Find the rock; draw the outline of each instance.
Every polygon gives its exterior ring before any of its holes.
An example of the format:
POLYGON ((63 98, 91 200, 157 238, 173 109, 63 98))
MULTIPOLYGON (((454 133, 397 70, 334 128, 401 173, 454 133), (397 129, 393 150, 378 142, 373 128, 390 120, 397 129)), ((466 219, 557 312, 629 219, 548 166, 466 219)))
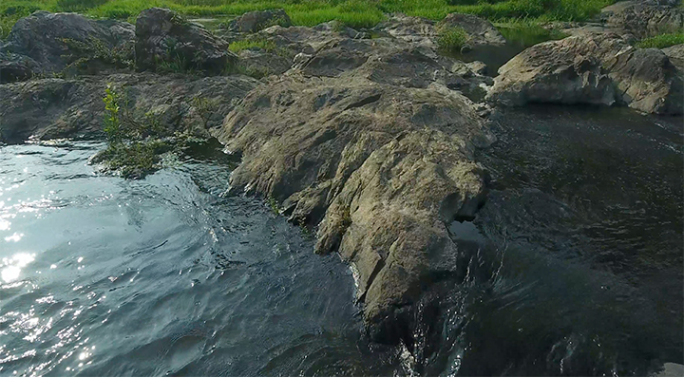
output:
POLYGON ((381 32, 399 40, 412 44, 425 47, 437 51, 437 33, 433 21, 423 18, 406 16, 401 14, 398 14, 391 17, 374 28, 375 32, 381 32))
POLYGON ((264 51, 260 49, 247 49, 239 52, 239 61, 238 66, 241 73, 258 78, 265 77, 271 75, 281 75, 292 67, 293 60, 276 54, 264 51))
POLYGON ((109 76, 87 77, 76 79, 47 79, 0 85, 0 141, 7 143, 21 143, 29 139, 84 138, 103 138, 104 108, 103 99, 106 86, 111 83, 124 95, 134 117, 139 121, 145 121, 151 114, 159 125, 169 132, 193 129, 207 129, 221 125, 223 118, 237 102, 259 83, 255 80, 244 76, 214 77, 193 80, 183 76, 162 76, 147 74, 122 74, 109 76), (201 111, 205 115, 199 120, 195 101, 205 101, 203 105, 212 105, 211 111, 201 111), (202 126, 196 127, 200 120, 202 126))
POLYGON ((680 72, 684 73, 684 44, 681 44, 661 49, 667 55, 672 64, 676 66, 680 72))
POLYGON ((637 39, 641 39, 654 36, 665 33, 681 33, 684 29, 684 10, 683 8, 665 4, 668 2, 646 1, 622 1, 602 9, 601 20, 610 28, 616 29, 622 33, 628 33, 634 35, 637 39))
POLYGON ((33 77, 35 72, 39 72, 38 65, 35 61, 25 56, 8 53, 4 53, 0 51, 0 84, 27 80, 33 77))
POLYGON ((276 10, 256 11, 246 13, 230 22, 228 28, 231 32, 254 33, 266 28, 276 25, 283 27, 288 27, 292 25, 290 18, 285 11, 281 9, 276 10))
POLYGON ((0 52, 6 55, 11 54, 16 58, 23 57, 17 60, 10 60, 9 64, 0 57, 0 66, 13 67, 17 71, 17 62, 31 60, 31 73, 48 75, 61 72, 70 65, 99 55, 101 59, 109 59, 110 66, 115 67, 117 63, 132 59, 133 53, 134 27, 128 23, 111 20, 92 20, 77 14, 69 13, 51 13, 43 11, 38 11, 27 17, 20 19, 14 26, 0 52))
POLYGON ((358 299, 365 303, 365 318, 375 339, 396 342, 399 335, 411 328, 412 319, 409 312, 435 276, 455 269, 458 263, 456 250, 447 233, 445 224, 458 216, 471 217, 484 197, 485 187, 483 172, 473 161, 474 143, 492 142, 471 102, 460 94, 438 84, 427 85, 423 88, 408 88, 392 84, 403 82, 389 80, 379 83, 363 77, 356 69, 336 77, 306 77, 296 70, 258 88, 247 96, 241 105, 227 116, 222 129, 212 131, 229 151, 242 154, 242 163, 231 175, 231 189, 271 197, 280 204, 292 221, 314 226, 320 222, 316 249, 320 254, 338 250, 343 259, 351 263, 358 273, 359 284, 358 299))
POLYGON ((664 363, 663 371, 656 375, 658 377, 684 377, 684 365, 673 363, 664 363))
POLYGON ((647 113, 682 114, 682 78, 665 54, 657 49, 636 49, 616 34, 588 34, 540 44, 527 49, 499 69, 499 75, 486 98, 491 102, 507 106, 518 106, 533 103, 589 104, 605 105, 622 104, 647 113))
POLYGON ((176 71, 200 71, 207 75, 220 75, 231 69, 237 63, 237 56, 228 50, 228 43, 212 34, 198 24, 188 22, 179 15, 167 9, 153 8, 141 12, 136 22, 135 45, 135 63, 137 71, 154 70, 161 69, 162 65, 171 66, 176 71))
POLYGON ((301 54, 294 60, 293 71, 298 71, 307 76, 326 77, 343 77, 347 78, 362 77, 378 83, 413 88, 426 88, 435 82, 450 89, 459 91, 474 100, 480 100, 486 92, 482 85, 491 85, 491 79, 474 72, 479 69, 451 58, 440 56, 423 45, 418 45, 394 38, 381 38, 364 40, 337 38, 320 47, 313 55, 301 54))
POLYGON ((453 13, 446 16, 436 27, 437 31, 450 28, 460 28, 464 30, 468 37, 467 44, 471 49, 480 46, 501 46, 506 44, 506 40, 494 26, 491 22, 470 14, 453 13))

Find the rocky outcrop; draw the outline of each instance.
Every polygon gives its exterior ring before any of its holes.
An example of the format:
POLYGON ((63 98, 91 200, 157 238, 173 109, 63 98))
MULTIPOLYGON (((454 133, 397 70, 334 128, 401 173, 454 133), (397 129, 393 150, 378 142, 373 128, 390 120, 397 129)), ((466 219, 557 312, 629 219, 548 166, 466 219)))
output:
MULTIPOLYGON (((365 318, 375 339, 391 341, 410 334, 414 305, 435 278, 456 269, 458 262, 455 246, 448 236, 445 224, 456 218, 472 217, 485 195, 485 173, 472 161, 475 145, 488 145, 491 141, 471 101, 431 77, 436 62, 414 50, 382 52, 359 44, 354 52, 372 51, 362 61, 340 60, 349 64, 343 69, 337 63, 326 69, 326 63, 336 63, 323 48, 302 66, 252 92, 238 108, 227 116, 222 129, 212 131, 229 151, 242 154, 242 163, 231 175, 231 189, 270 197, 281 204, 284 212, 293 221, 310 225, 320 224, 316 249, 322 254, 335 250, 357 270, 359 286, 358 297, 365 305, 365 318), (315 60, 319 53, 331 60, 315 60)), ((347 49, 355 45, 351 41, 338 42, 347 49)))
POLYGON ((232 32, 250 33, 254 33, 266 28, 277 25, 283 27, 288 27, 292 25, 290 18, 284 10, 280 9, 276 10, 256 11, 246 13, 230 22, 227 29, 232 32))
POLYGON ((102 61, 110 60, 99 67, 103 71, 133 57, 134 28, 131 24, 112 20, 95 20, 71 13, 50 13, 40 10, 30 16, 20 19, 12 29, 5 43, 0 48, 0 68, 4 69, 0 75, 0 83, 29 78, 24 74, 39 75, 48 75, 62 72, 70 65, 89 60, 98 55, 102 61))
POLYGON ((237 61, 236 55, 229 51, 227 42, 209 32, 200 25, 188 21, 176 13, 166 9, 153 8, 144 11, 140 14, 136 22, 135 39, 135 66, 138 71, 157 70, 164 66, 172 66, 174 71, 200 71, 207 75, 219 75, 231 70, 237 61))
POLYGON ((506 40, 494 26, 488 21, 471 14, 452 13, 446 16, 442 21, 437 24, 436 29, 439 30, 451 28, 459 28, 465 31, 468 37, 467 44, 470 49, 480 46, 501 46, 506 44, 506 40))
POLYGON ((529 103, 591 104, 605 105, 622 104, 647 113, 682 114, 683 88, 681 75, 663 52, 657 49, 636 49, 616 34, 589 34, 582 36, 573 36, 562 40, 543 43, 527 49, 500 68, 494 84, 487 97, 489 101, 506 106, 520 106, 529 103))
POLYGON ((436 24, 432 21, 427 19, 402 15, 394 15, 373 29, 377 32, 388 35, 402 41, 434 50, 437 50, 440 31, 456 28, 462 29, 467 34, 466 49, 474 49, 484 46, 501 46, 506 44, 506 40, 490 22, 476 16, 468 14, 453 13, 448 15, 440 22, 436 24))
POLYGON ((0 141, 7 143, 20 143, 30 139, 81 138, 103 138, 104 110, 103 97, 107 84, 113 84, 124 96, 127 107, 139 122, 151 118, 170 133, 185 130, 204 130, 221 125, 224 116, 231 111, 235 104, 259 83, 255 80, 244 76, 216 77, 200 79, 191 79, 181 76, 162 76, 147 74, 123 74, 103 77, 85 77, 78 79, 47 79, 0 85, 0 141), (212 106, 209 111, 198 111, 204 106, 212 106))
POLYGON ((680 33, 684 31, 684 9, 676 6, 670 1, 642 1, 622 1, 607 7, 602 10, 601 19, 607 26, 621 33, 629 33, 639 39, 650 37, 665 33, 680 33))
POLYGON ((433 21, 423 18, 407 16, 398 14, 391 17, 374 28, 377 33, 382 33, 399 40, 419 46, 428 48, 433 50, 437 50, 437 39, 438 35, 433 21))

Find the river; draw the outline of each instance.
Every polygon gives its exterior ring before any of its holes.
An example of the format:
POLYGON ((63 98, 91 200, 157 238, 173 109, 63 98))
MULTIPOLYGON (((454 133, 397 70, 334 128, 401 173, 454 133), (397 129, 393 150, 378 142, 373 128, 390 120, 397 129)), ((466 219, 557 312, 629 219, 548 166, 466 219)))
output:
POLYGON ((258 199, 226 195, 231 165, 214 161, 188 161, 136 182, 99 174, 87 162, 103 145, 88 142, 0 146, 0 376, 205 375, 217 376, 292 375, 645 375, 654 373, 666 362, 683 363, 683 167, 682 119, 647 117, 622 109, 543 107, 506 112, 493 127, 499 140, 491 148, 478 152, 478 161, 492 173, 492 187, 488 200, 473 222, 454 223, 449 227, 462 255, 463 273, 440 283, 440 294, 426 309, 425 327, 418 330, 410 346, 391 347, 372 344, 364 337, 360 309, 354 303, 354 282, 349 268, 334 255, 314 255, 312 235, 288 223, 258 199))

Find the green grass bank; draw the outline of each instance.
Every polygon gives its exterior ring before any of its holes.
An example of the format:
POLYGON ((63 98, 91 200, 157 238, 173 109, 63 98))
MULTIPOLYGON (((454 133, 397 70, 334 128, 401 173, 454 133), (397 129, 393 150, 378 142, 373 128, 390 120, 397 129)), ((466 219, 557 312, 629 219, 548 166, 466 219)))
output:
POLYGON ((384 19, 386 13, 398 12, 438 20, 453 12, 471 13, 498 22, 524 19, 538 21, 581 21, 589 18, 616 0, 369 0, 365 1, 355 0, 5 0, 0 3, 0 38, 5 37, 18 19, 38 10, 44 10, 54 12, 76 12, 97 17, 133 20, 141 10, 153 7, 166 7, 188 16, 215 17, 229 19, 249 11, 282 8, 289 14, 295 25, 312 26, 328 21, 337 20, 353 28, 372 27, 384 19))

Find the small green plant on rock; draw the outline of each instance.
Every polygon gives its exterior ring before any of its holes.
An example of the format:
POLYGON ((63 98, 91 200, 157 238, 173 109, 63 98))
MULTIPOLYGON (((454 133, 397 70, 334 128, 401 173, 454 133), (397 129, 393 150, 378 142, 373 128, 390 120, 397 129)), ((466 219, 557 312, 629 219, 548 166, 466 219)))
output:
POLYGON ((454 53, 458 53, 464 47, 468 40, 468 36, 466 32, 462 28, 456 27, 443 27, 438 32, 438 40, 437 40, 439 49, 446 52, 454 53))
POLYGON ((119 104, 120 98, 119 94, 112 84, 108 84, 105 92, 105 96, 103 100, 105 104, 105 122, 104 131, 107 136, 107 139, 110 147, 118 146, 123 142, 124 134, 121 126, 120 115, 120 106, 119 104))
POLYGON ((246 40, 241 40, 230 43, 229 48, 232 52, 238 53, 244 50, 257 48, 263 50, 267 52, 271 52, 276 50, 276 46, 274 42, 263 39, 244 39, 246 40))

